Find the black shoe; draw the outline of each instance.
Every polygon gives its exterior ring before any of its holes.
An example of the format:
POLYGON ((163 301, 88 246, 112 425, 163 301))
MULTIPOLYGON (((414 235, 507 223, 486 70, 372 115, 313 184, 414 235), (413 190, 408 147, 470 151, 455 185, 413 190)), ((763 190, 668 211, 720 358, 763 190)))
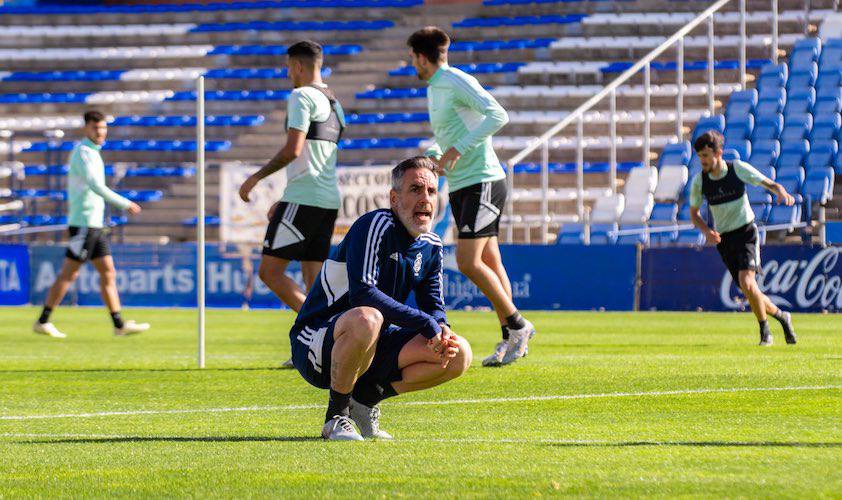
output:
POLYGON ((788 344, 796 344, 797 340, 796 335, 792 322, 791 314, 788 312, 783 312, 783 320, 779 320, 784 331, 786 342, 788 344))
POLYGON ((771 332, 767 331, 761 331, 760 334, 760 339, 759 346, 771 346, 773 343, 771 332))

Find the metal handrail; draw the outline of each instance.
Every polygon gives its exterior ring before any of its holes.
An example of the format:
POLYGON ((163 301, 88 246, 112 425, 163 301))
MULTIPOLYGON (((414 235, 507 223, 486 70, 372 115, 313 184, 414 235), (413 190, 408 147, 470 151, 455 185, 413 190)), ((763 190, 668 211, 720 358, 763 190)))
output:
MULTIPOLYGON (((578 202, 577 211, 580 218, 584 215, 583 184, 583 131, 584 113, 606 97, 610 97, 611 108, 610 133, 611 137, 610 170, 610 181, 612 190, 616 190, 616 89, 644 69, 644 164, 650 164, 649 143, 651 83, 651 62, 673 45, 677 43, 677 82, 678 92, 676 106, 679 116, 676 127, 676 136, 679 140, 683 135, 681 113, 683 109, 683 91, 684 37, 707 20, 709 45, 708 50, 708 107, 711 114, 715 111, 714 86, 714 39, 713 16, 732 0, 718 0, 594 95, 507 161, 507 180, 510 193, 514 186, 513 170, 516 165, 540 147, 542 148, 542 180, 548 176, 548 163, 549 141, 566 127, 575 121, 577 125, 577 174, 578 202)), ((743 89, 746 84, 746 0, 738 0, 740 12, 740 41, 739 48, 740 84, 743 89)), ((771 0, 773 16, 772 29, 772 59, 777 60, 777 0, 771 0)), ((548 222, 546 201, 541 207, 544 221, 543 230, 546 235, 548 222)), ((513 201, 509 199, 507 209, 510 221, 513 214, 513 201)), ((511 242, 513 234, 513 224, 507 226, 507 239, 511 242)))

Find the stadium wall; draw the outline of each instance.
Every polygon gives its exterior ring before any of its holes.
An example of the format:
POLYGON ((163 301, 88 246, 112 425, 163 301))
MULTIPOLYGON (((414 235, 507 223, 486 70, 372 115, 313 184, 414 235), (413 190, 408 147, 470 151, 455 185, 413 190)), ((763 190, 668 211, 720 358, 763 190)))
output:
MULTIPOLYGON (((545 246, 512 245, 502 247, 504 262, 509 272, 516 303, 523 309, 628 311, 637 308, 644 310, 742 310, 748 308, 713 248, 662 248, 640 249, 633 246, 545 246)), ((842 247, 768 246, 763 249, 765 273, 758 280, 762 289, 779 305, 797 311, 842 311, 842 247)), ((195 307, 195 244, 165 245, 113 245, 113 251, 118 273, 118 285, 124 304, 131 306, 168 307, 195 307)), ((234 307, 277 308, 281 304, 257 277, 257 258, 242 257, 235 246, 208 245, 206 274, 208 307, 234 307)), ((60 268, 65 248, 55 246, 0 245, 0 305, 40 304, 60 268)), ((444 275, 445 300, 450 309, 489 308, 489 304, 476 287, 458 271, 452 246, 445 250, 444 275)), ((84 266, 79 279, 65 299, 67 304, 100 305, 98 276, 91 266, 84 266)), ((293 264, 287 274, 301 283, 300 268, 293 264)))

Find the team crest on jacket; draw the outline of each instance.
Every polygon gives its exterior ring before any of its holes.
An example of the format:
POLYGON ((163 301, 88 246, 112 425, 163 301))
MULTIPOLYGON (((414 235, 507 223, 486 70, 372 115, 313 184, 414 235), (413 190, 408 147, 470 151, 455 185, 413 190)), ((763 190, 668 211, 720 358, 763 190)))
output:
POLYGON ((422 266, 422 253, 419 252, 416 257, 415 261, 414 262, 413 268, 415 276, 418 276, 422 266))

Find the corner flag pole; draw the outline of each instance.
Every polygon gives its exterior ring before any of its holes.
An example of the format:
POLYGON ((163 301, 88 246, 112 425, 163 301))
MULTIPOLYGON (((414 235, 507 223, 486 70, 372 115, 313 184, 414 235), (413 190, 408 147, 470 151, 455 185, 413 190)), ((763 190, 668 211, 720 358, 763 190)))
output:
POLYGON ((205 368, 205 177, 205 121, 204 76, 198 76, 196 83, 196 114, 197 120, 196 124, 197 140, 196 144, 197 158, 196 164, 197 178, 197 294, 198 318, 198 362, 199 368, 205 368))

